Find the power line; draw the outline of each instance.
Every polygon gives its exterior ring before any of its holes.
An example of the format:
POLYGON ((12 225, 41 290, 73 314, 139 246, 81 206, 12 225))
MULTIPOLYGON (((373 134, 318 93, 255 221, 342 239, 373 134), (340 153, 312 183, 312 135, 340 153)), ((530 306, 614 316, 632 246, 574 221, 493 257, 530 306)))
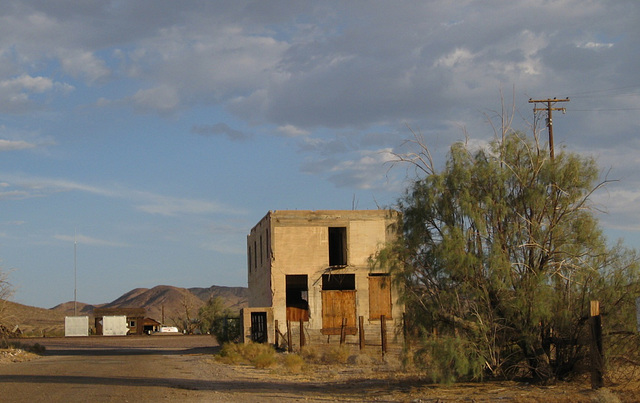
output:
POLYGON ((570 109, 571 112, 598 112, 603 111, 601 112, 620 111, 635 111, 640 110, 640 108, 601 108, 597 109, 570 109))
POLYGON ((636 89, 640 89, 640 83, 635 85, 631 85, 622 87, 617 87, 605 89, 588 91, 578 92, 570 95, 571 98, 587 98, 596 95, 599 97, 606 93, 613 93, 610 95, 619 95, 617 96, 625 95, 630 96, 639 94, 635 93, 623 92, 623 90, 636 89))

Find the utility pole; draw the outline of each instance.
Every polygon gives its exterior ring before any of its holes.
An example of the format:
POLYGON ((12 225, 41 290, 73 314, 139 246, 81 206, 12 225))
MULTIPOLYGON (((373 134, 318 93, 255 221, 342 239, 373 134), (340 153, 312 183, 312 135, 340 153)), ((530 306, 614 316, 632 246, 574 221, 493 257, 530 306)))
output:
POLYGON ((548 107, 544 108, 538 108, 534 106, 534 113, 540 111, 547 111, 547 125, 549 136, 549 140, 550 156, 553 161, 554 157, 554 153, 553 130, 552 115, 552 111, 561 111, 564 113, 566 112, 566 108, 553 107, 551 106, 557 102, 569 102, 570 100, 568 97, 564 99, 559 99, 555 98, 551 99, 545 99, 535 100, 530 98, 528 103, 546 103, 548 107))

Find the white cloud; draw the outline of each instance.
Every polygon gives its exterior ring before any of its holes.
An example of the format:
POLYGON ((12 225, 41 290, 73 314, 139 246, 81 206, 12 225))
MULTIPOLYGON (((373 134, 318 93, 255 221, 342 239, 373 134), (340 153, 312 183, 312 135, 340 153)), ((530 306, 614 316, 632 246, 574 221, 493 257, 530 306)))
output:
POLYGON ((292 125, 288 124, 288 125, 281 126, 277 128, 277 131, 287 137, 297 137, 309 135, 310 133, 309 131, 298 128, 292 125))
POLYGON ((11 113, 20 113, 25 112, 31 108, 33 103, 31 97, 34 94, 40 94, 56 90, 62 93, 67 93, 73 90, 73 86, 63 83, 55 82, 49 78, 38 76, 34 77, 27 74, 23 74, 19 76, 0 81, 0 112, 11 113))
POLYGON ((71 235, 65 235, 55 234, 54 239, 67 242, 72 242, 76 243, 80 245, 101 246, 116 247, 127 247, 131 246, 125 243, 106 240, 101 239, 81 234, 71 235))
POLYGON ((0 139, 0 152, 5 151, 11 151, 28 149, 38 147, 35 144, 24 141, 18 140, 20 141, 14 141, 10 140, 0 139))
POLYGON ((211 214, 215 213, 234 214, 239 214, 243 211, 236 209, 227 207, 217 203, 209 201, 168 197, 146 193, 138 193, 136 198, 139 202, 136 208, 147 213, 168 216, 174 216, 184 214, 211 214))
POLYGON ((153 111, 158 111, 162 113, 172 112, 179 108, 180 104, 180 98, 176 89, 167 85, 163 85, 158 87, 137 91, 131 98, 136 108, 146 112, 153 111))
POLYGON ((156 215, 175 216, 187 214, 191 215, 224 214, 246 214, 244 210, 227 206, 211 201, 164 196, 153 193, 130 189, 120 186, 105 187, 89 185, 65 179, 38 177, 0 173, 0 177, 4 187, 10 190, 0 193, 0 198, 23 199, 49 196, 55 193, 77 191, 115 199, 129 200, 137 210, 156 215))
POLYGON ((598 50, 601 49, 605 49, 613 47, 615 45, 612 43, 605 43, 591 42, 587 42, 583 44, 579 44, 578 47, 588 49, 598 50))
POLYGON ((468 50, 464 49, 457 48, 450 53, 441 57, 435 61, 434 66, 439 67, 453 68, 454 66, 471 62, 473 59, 473 55, 468 50))
POLYGON ((66 71, 74 77, 83 77, 89 82, 93 82, 107 78, 112 74, 106 66, 104 61, 98 58, 91 52, 75 49, 73 50, 63 51, 60 55, 60 61, 65 71, 66 71))

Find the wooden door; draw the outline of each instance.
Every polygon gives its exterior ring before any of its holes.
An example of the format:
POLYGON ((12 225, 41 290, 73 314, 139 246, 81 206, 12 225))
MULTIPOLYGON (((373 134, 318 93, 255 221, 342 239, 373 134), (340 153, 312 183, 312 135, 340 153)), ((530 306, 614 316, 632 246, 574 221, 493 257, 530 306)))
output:
POLYGON ((355 335, 357 331, 356 318, 356 290, 324 290, 322 293, 322 334, 329 335, 337 335, 341 334, 341 330, 343 318, 347 318, 346 329, 346 334, 350 334, 355 335))

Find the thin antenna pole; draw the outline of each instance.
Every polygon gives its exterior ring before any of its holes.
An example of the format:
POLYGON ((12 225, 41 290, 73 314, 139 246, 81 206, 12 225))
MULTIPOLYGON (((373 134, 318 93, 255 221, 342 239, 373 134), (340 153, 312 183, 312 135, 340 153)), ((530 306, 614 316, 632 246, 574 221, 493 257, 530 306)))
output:
POLYGON ((77 316, 77 239, 76 232, 78 231, 74 231, 74 316, 77 316))

